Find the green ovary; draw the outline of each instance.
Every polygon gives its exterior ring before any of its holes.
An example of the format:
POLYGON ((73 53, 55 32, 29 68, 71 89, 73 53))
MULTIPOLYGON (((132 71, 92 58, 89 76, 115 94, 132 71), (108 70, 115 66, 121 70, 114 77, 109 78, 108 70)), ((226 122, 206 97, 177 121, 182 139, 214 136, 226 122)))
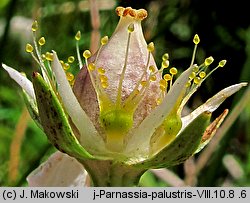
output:
POLYGON ((125 136, 127 133, 131 128, 133 124, 133 114, 130 113, 120 109, 114 109, 116 110, 105 111, 107 112, 102 112, 100 116, 100 121, 102 126, 105 130, 106 134, 106 143, 107 147, 109 150, 119 152, 123 150, 124 146, 124 140, 125 136))

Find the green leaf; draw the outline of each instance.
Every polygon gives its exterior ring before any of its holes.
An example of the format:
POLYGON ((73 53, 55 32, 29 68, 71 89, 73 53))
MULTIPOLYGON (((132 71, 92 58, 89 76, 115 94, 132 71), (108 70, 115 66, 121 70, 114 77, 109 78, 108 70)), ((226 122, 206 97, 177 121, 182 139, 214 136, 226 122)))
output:
POLYGON ((42 77, 39 73, 33 73, 33 83, 35 91, 37 102, 41 123, 46 134, 49 140, 53 143, 56 148, 62 152, 66 153, 69 155, 79 159, 93 159, 93 156, 88 153, 79 143, 74 134, 69 123, 67 116, 64 111, 62 106, 54 92, 45 82, 42 77))
POLYGON ((138 167, 147 168, 159 168, 168 167, 179 164, 183 162, 191 156, 192 156, 198 147, 201 141, 202 136, 207 126, 208 126, 211 115, 211 113, 209 112, 204 112, 199 116, 182 131, 178 136, 178 137, 162 150, 161 151, 150 158, 143 161, 139 163, 134 165, 134 166, 138 167))

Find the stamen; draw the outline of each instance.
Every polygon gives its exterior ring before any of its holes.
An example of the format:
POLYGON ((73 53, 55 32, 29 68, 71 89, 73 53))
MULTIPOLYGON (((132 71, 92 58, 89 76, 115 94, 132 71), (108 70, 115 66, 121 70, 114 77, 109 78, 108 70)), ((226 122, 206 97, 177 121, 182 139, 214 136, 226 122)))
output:
POLYGON ((194 44, 195 44, 194 48, 191 62, 190 67, 193 65, 196 53, 197 47, 198 43, 199 45, 200 39, 199 37, 196 33, 193 39, 194 44))
POLYGON ((99 47, 95 60, 94 64, 95 63, 96 64, 99 57, 99 55, 104 45, 106 45, 108 42, 108 36, 104 36, 101 40, 101 44, 100 49, 99 47))
POLYGON ((76 42, 76 47, 77 57, 79 65, 79 69, 81 69, 83 66, 82 60, 80 55, 79 46, 79 41, 81 38, 81 33, 82 32, 78 31, 75 36, 76 42))
POLYGON ((117 107, 120 107, 121 105, 121 100, 122 86, 125 75, 125 73, 127 66, 128 54, 130 42, 131 34, 134 30, 134 24, 130 24, 128 27, 128 37, 126 50, 125 55, 125 60, 122 72, 120 78, 118 88, 116 103, 117 107))

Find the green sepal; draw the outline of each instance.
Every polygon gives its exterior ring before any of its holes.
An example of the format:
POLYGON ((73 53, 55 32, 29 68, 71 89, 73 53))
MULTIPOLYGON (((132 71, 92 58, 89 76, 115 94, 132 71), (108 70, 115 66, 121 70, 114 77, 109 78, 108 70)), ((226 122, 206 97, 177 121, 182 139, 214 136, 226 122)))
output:
POLYGON ((43 129, 39 116, 38 109, 36 102, 23 90, 23 95, 24 101, 26 105, 28 111, 31 117, 35 122, 40 129, 43 129))
POLYGON ((33 73, 33 83, 36 96, 37 104, 39 112, 40 121, 45 133, 50 141, 56 148, 62 152, 79 159, 93 159, 93 156, 88 153, 80 144, 74 134, 68 120, 67 116, 64 111, 62 106, 57 97, 55 93, 46 83, 40 74, 36 72, 37 73, 33 73))
POLYGON ((177 165, 183 162, 195 153, 196 149, 199 147, 203 133, 208 125, 211 117, 211 113, 209 112, 205 112, 200 115, 183 130, 173 141, 162 150, 156 154, 149 158, 137 164, 134 164, 135 167, 146 168, 158 168, 169 167, 175 165, 177 165))

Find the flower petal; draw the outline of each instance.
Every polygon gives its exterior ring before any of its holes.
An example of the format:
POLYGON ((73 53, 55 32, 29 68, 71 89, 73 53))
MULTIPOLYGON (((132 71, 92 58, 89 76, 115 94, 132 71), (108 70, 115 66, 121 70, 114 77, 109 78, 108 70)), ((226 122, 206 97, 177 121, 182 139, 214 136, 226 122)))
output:
POLYGON ((76 159, 71 157, 66 154, 59 152, 57 152, 52 155, 49 158, 46 162, 41 165, 30 174, 27 178, 27 179, 29 186, 34 187, 67 187, 82 186, 86 186, 86 183, 87 173, 84 168, 76 159))
POLYGON ((247 85, 248 84, 244 82, 242 83, 236 84, 228 87, 222 90, 215 95, 209 99, 202 105, 196 109, 188 115, 182 118, 182 130, 198 116, 202 113, 206 111, 212 112, 216 110, 225 100, 225 99, 229 97, 233 94, 240 90, 242 87, 247 85))
POLYGON ((58 91, 62 99, 64 107, 79 131, 80 131, 81 136, 80 137, 80 142, 84 147, 89 148, 94 148, 99 151, 101 151, 105 149, 105 145, 103 140, 102 139, 98 134, 93 124, 87 115, 81 107, 75 96, 71 87, 67 80, 66 75, 61 65, 57 56, 56 52, 53 51, 53 55, 54 57, 52 65, 52 67, 58 86, 58 91))
POLYGON ((35 99, 35 95, 34 91, 33 86, 30 80, 28 79, 23 75, 19 72, 12 68, 4 64, 2 64, 3 68, 7 71, 11 78, 17 82, 27 93, 34 101, 35 99))
POLYGON ((126 149, 127 153, 136 153, 132 156, 134 156, 135 154, 148 153, 149 149, 149 147, 150 139, 156 128, 160 125, 173 109, 182 98, 184 96, 185 90, 185 86, 192 71, 192 68, 189 68, 181 74, 175 82, 161 104, 152 111, 142 122, 139 126, 139 127, 134 130, 132 138, 129 141, 126 149))

